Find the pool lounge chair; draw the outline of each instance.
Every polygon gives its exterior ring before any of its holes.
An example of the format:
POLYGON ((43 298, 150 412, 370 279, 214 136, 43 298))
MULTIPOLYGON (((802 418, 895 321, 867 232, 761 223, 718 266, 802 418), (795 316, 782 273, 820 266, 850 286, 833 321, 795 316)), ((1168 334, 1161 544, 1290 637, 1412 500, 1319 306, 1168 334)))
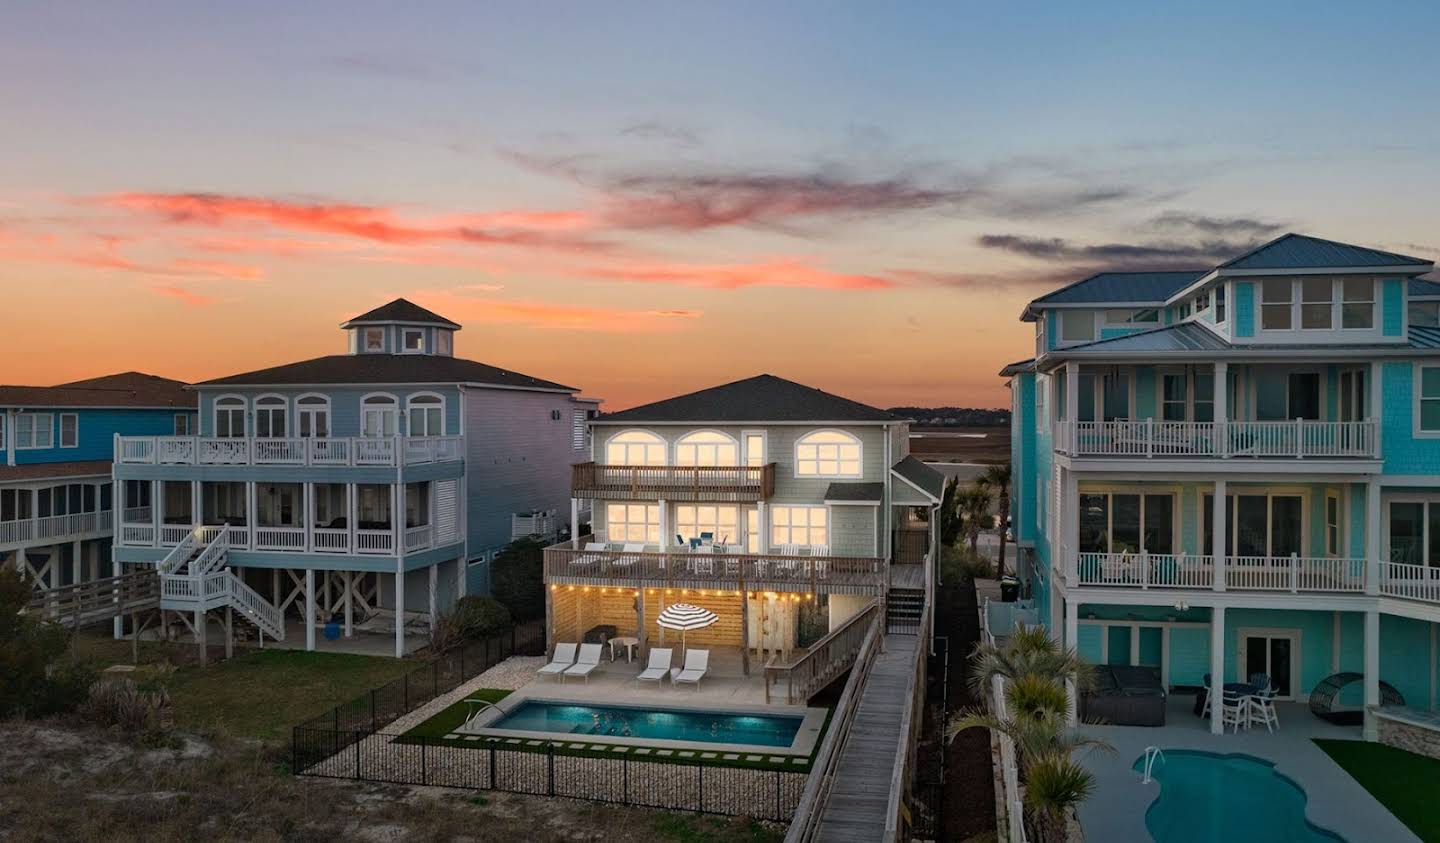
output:
POLYGON ((653 681, 659 684, 670 671, 673 653, 673 648, 651 648, 647 667, 635 678, 639 681, 653 681))
POLYGON ((708 664, 709 650, 686 650, 684 669, 672 677, 672 684, 689 683, 695 685, 697 692, 700 681, 708 670, 708 664))
POLYGON ((628 543, 623 545, 622 551, 622 555, 615 559, 613 564, 619 566, 628 566, 633 565, 640 561, 639 555, 645 551, 645 545, 642 543, 628 543))
POLYGON ((574 643, 557 643, 552 658, 551 662, 537 669, 537 675, 560 675, 574 664, 578 645, 574 643))
POLYGON ((580 676, 585 678, 588 684, 588 675, 599 666, 603 645, 597 644, 580 644, 579 656, 573 665, 565 669, 562 674, 562 683, 565 676, 580 676))
POLYGON ((584 549, 584 554, 576 557, 572 560, 572 564, 583 565, 590 565, 603 561, 605 553, 607 549, 607 545, 602 542, 590 542, 585 544, 584 549))

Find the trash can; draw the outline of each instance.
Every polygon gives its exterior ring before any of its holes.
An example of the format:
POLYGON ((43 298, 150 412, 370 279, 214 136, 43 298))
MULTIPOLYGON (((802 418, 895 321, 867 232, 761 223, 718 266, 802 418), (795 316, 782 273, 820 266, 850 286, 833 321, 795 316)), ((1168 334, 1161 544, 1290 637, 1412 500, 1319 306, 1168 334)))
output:
POLYGON ((1007 576, 1002 579, 1000 584, 1001 596, 1001 601, 1007 603, 1012 603, 1017 601, 1019 597, 1020 585, 1019 580, 1011 576, 1007 576))

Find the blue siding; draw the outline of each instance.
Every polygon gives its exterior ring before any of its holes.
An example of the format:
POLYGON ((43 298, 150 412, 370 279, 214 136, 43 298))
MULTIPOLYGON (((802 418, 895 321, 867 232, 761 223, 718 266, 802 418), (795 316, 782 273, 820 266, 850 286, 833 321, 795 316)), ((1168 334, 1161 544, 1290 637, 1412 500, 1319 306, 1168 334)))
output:
POLYGON ((1046 320, 1045 336, 1046 340, 1046 350, 1055 350, 1058 341, 1059 331, 1059 316, 1058 311, 1052 309, 1044 312, 1044 317, 1046 320))
POLYGON ((183 410, 54 408, 40 411, 52 413, 54 419, 52 428, 54 447, 43 449, 15 449, 16 465, 43 463, 106 460, 113 460, 113 438, 116 433, 127 436, 171 435, 174 431, 174 415, 192 411, 183 410), (77 447, 60 448, 60 418, 61 413, 74 413, 78 416, 77 447))
POLYGON ((1415 369, 1410 361, 1386 362, 1381 365, 1381 443, 1385 474, 1440 474, 1440 439, 1418 438, 1414 436, 1413 402, 1415 369))
POLYGON ((304 394, 324 394, 330 399, 330 435, 337 437, 359 436, 361 432, 361 400, 366 395, 381 393, 396 396, 398 404, 398 433, 407 434, 406 401, 410 396, 423 393, 439 393, 445 400, 445 422, 447 435, 460 434, 460 392, 457 387, 421 388, 406 386, 384 387, 348 387, 328 386, 316 389, 285 387, 265 389, 229 389, 206 387, 200 393, 200 433, 205 436, 214 435, 214 403, 217 398, 229 395, 239 395, 247 400, 247 431, 253 432, 253 401, 263 395, 282 395, 288 401, 287 430, 293 434, 298 428, 295 399, 304 394))
POLYGON ((1404 289, 1402 280, 1397 278, 1389 278, 1381 280, 1381 299, 1383 332, 1385 336, 1400 336, 1404 330, 1405 312, 1404 289))
POLYGON ((1092 664, 1101 664, 1101 643, 1102 627, 1094 624, 1083 624, 1078 626, 1077 631, 1076 651, 1085 662, 1092 664))
POLYGON ((1255 283, 1246 281, 1238 281, 1233 284, 1234 336, 1239 337, 1253 337, 1255 332, 1255 283))
POLYGON ((1210 632, 1207 628, 1191 627, 1176 627, 1171 629, 1169 675, 1171 686, 1202 686, 1204 675, 1210 671, 1210 632))

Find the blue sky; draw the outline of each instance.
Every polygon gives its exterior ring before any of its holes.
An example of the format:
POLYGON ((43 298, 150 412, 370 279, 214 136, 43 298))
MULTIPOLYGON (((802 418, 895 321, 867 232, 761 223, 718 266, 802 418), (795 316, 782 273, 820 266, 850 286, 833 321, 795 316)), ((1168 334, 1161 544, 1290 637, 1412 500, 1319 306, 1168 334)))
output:
POLYGON ((120 3, 15 5, 0 14, 0 162, 0 281, 16 289, 21 341, 46 341, 45 314, 77 295, 95 308, 78 316, 85 331, 62 356, 22 362, 12 379, 40 382, 97 374, 116 363, 182 377, 207 377, 335 350, 334 322, 394 295, 409 295, 466 323, 459 353, 585 386, 619 406, 765 369, 880 403, 1001 404, 998 365, 1026 355, 1030 334, 1016 319, 1024 300, 1138 247, 1154 263, 1195 266, 1288 229, 1432 257, 1440 253, 1430 205, 1439 183, 1435 4, 1211 4, 1189 12, 1157 4, 527 3, 120 3), (177 360, 162 332, 181 319, 207 337, 204 347, 177 360), (335 210, 410 224, 379 236, 316 213, 335 210), (263 318, 285 339, 257 343, 246 321, 263 318), (441 234, 475 223, 487 236, 441 234), (913 366, 915 360, 956 360, 956 367, 913 366))

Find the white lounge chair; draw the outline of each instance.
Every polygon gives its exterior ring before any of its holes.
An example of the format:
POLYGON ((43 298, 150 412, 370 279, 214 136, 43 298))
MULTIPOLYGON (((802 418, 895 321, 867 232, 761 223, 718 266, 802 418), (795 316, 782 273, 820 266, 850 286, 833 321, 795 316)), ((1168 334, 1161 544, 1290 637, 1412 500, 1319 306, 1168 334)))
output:
POLYGON ((588 675, 599 666, 602 652, 602 644, 580 644, 578 657, 573 665, 565 669, 562 674, 562 683, 565 676, 581 676, 585 678, 588 684, 588 675))
POLYGON ((537 669, 537 675, 561 675, 574 664, 578 645, 574 643, 557 643, 552 658, 551 662, 537 669))
POLYGON ((626 543, 621 550, 622 555, 614 560, 613 564, 626 566, 633 565, 641 560, 639 555, 645 551, 645 545, 642 543, 626 543))
POLYGON ((647 667, 636 678, 640 681, 654 681, 658 684, 669 674, 673 655, 673 648, 651 648, 647 667))
POLYGON ((672 677, 672 684, 686 683, 695 684, 697 692, 701 678, 706 674, 708 668, 709 651, 687 649, 684 668, 672 677))
POLYGON ((584 549, 584 554, 573 558, 573 564, 582 565, 590 565, 603 561, 607 547, 605 543, 601 542, 590 542, 585 544, 584 549))

